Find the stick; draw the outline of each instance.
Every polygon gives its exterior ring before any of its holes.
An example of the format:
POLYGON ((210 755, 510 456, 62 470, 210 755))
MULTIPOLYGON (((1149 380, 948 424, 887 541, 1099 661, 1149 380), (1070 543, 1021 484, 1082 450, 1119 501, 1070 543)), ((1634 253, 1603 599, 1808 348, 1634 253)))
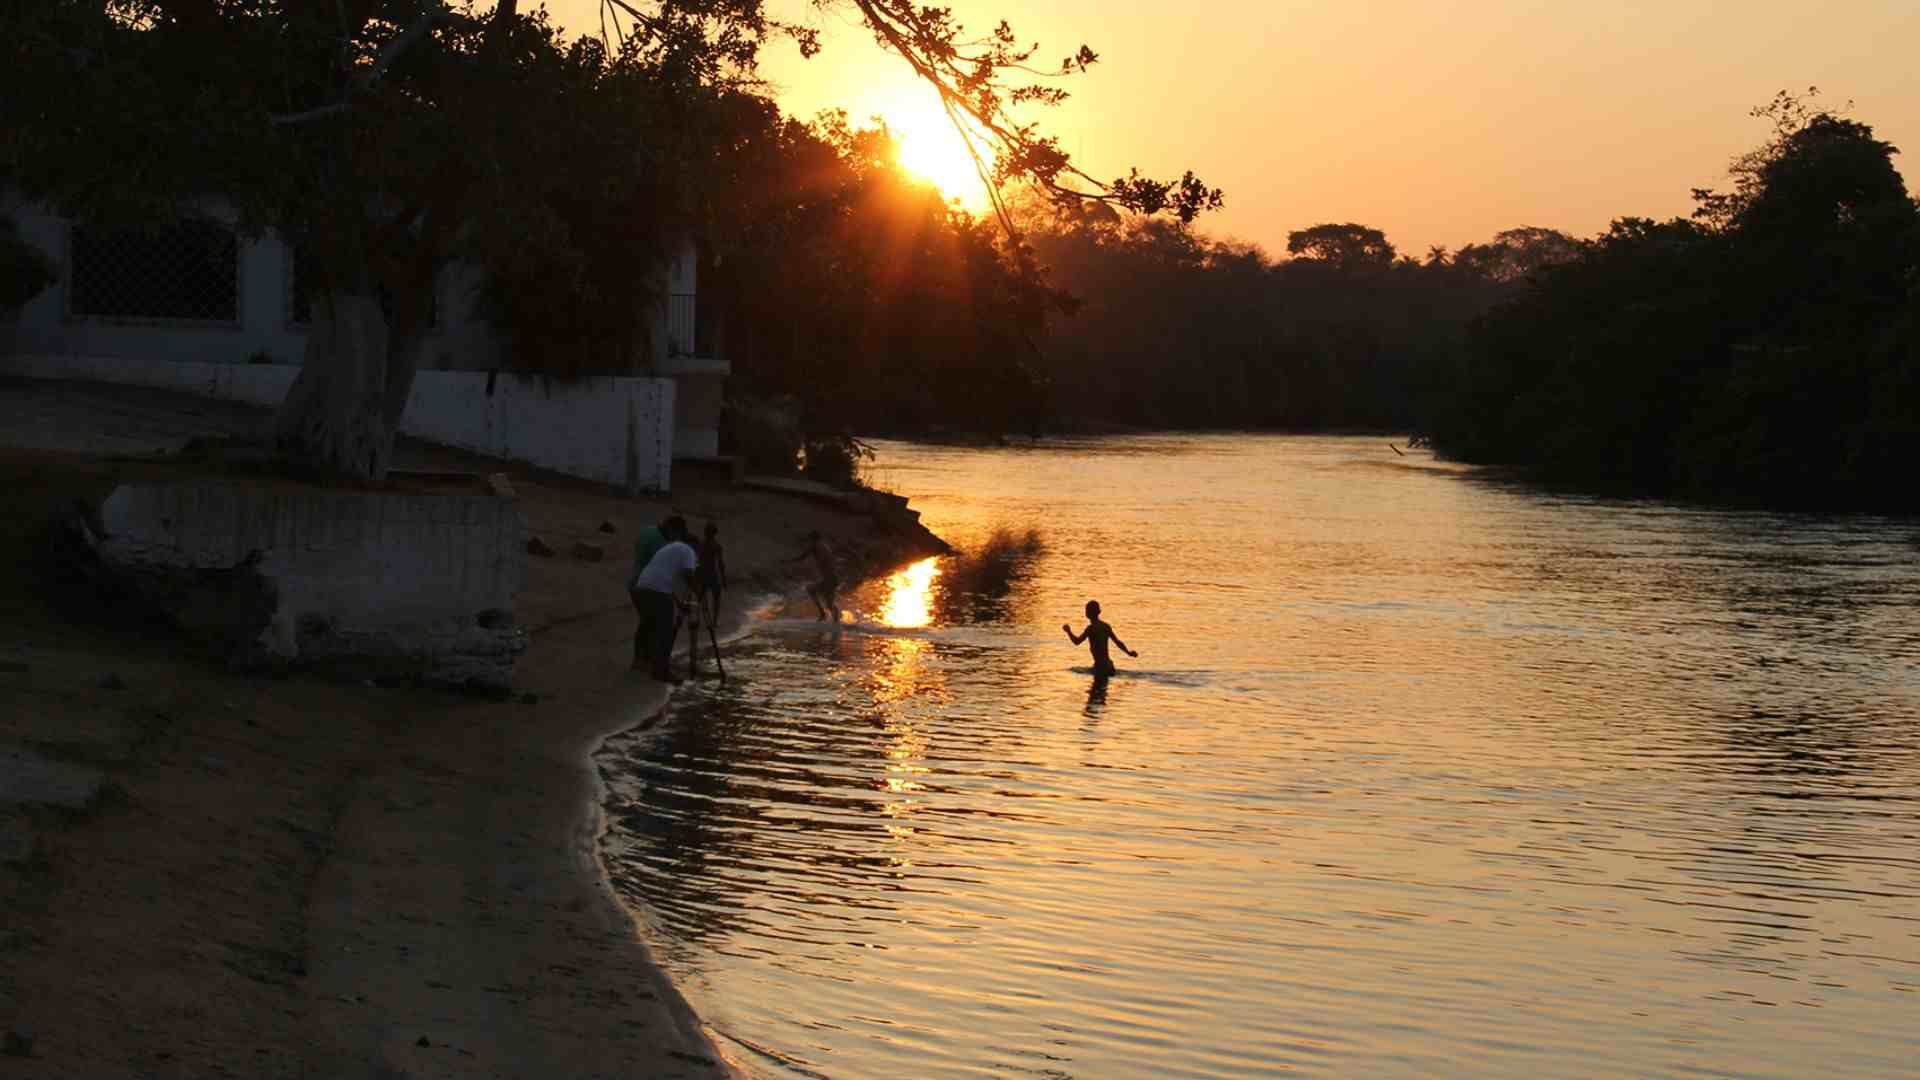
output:
POLYGON ((717 639, 717 634, 713 625, 713 621, 708 622, 709 637, 713 651, 714 660, 723 684, 726 680, 726 676, 717 639))

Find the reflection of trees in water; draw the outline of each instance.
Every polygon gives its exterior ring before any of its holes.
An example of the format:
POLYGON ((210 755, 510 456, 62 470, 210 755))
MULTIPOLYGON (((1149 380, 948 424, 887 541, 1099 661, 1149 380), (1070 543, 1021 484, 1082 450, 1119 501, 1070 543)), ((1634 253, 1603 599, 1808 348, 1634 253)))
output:
POLYGON ((1048 548, 1039 530, 1031 528, 1019 532, 1004 525, 996 527, 983 541, 944 558, 934 594, 934 616, 937 623, 950 624, 1017 623, 1023 619, 1032 594, 1019 587, 1031 581, 1048 548))

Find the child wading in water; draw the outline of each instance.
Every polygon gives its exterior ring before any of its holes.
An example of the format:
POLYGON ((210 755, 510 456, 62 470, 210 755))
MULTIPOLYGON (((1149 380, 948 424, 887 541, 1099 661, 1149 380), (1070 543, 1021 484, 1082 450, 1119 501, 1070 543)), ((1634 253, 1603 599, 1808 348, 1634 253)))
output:
POLYGON ((1094 674, 1098 677, 1111 676, 1116 669, 1109 655, 1108 646, 1109 640, 1128 655, 1137 658, 1138 653, 1130 649, 1117 636, 1112 627, 1099 618, 1101 608, 1099 602, 1089 600, 1085 609, 1088 625, 1083 633, 1076 635, 1068 624, 1063 624, 1063 628, 1072 643, 1088 642, 1094 663, 1094 674))

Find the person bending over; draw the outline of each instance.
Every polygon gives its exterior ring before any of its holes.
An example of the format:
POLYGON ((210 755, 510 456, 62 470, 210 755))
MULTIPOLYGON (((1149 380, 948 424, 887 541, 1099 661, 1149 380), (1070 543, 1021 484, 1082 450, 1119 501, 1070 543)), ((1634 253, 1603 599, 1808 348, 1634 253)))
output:
POLYGON ((676 516, 663 523, 662 530, 669 540, 650 559, 631 584, 630 591, 639 621, 635 642, 634 668, 647 663, 655 679, 667 683, 679 682, 670 672, 670 658, 677 630, 675 593, 682 588, 691 588, 698 563, 697 555, 690 544, 684 520, 676 516))
POLYGON ((1063 628, 1072 643, 1077 645, 1084 641, 1088 642, 1094 663, 1094 674, 1098 677, 1110 676, 1117 670, 1109 655, 1108 644, 1109 640, 1128 655, 1137 658, 1139 654, 1126 646, 1110 625, 1099 618, 1101 607, 1097 601, 1089 600, 1085 608, 1088 625, 1085 631, 1076 635, 1069 624, 1063 624, 1063 628))

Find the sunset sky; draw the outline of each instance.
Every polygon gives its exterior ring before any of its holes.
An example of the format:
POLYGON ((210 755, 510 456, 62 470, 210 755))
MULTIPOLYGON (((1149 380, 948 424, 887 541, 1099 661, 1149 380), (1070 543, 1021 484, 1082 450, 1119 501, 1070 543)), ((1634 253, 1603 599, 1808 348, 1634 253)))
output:
MULTIPOLYGON (((1500 229, 1527 223, 1590 236, 1619 215, 1669 216, 1689 212, 1689 188, 1721 183, 1728 159, 1767 137, 1766 125, 1746 114, 1780 90, 1821 86, 1824 102, 1855 102, 1851 115, 1896 145, 1920 153, 1920 9, 1912 0, 1789 0, 1568 3, 1328 2, 1225 0, 1180 11, 1160 4, 1087 0, 953 0, 967 26, 985 31, 1003 17, 1052 64, 1085 42, 1102 56, 1093 72, 1064 82, 1075 98, 1041 118, 1087 171, 1105 178, 1137 165, 1149 174, 1174 175, 1187 167, 1227 193, 1227 209, 1202 221, 1203 230, 1283 251, 1288 231, 1320 222, 1352 220, 1382 228, 1405 254, 1484 240, 1500 229)), ((876 48, 847 8, 821 14, 798 0, 771 0, 775 12, 828 30, 824 54, 803 62, 789 43, 772 48, 762 67, 789 112, 803 117, 839 105, 858 119, 880 112, 911 137, 931 124, 931 103, 899 62, 876 48)), ((556 0, 554 14, 574 28, 598 27, 593 0, 556 0)), ((1897 160, 1910 179, 1920 174, 1905 154, 1897 160)))

